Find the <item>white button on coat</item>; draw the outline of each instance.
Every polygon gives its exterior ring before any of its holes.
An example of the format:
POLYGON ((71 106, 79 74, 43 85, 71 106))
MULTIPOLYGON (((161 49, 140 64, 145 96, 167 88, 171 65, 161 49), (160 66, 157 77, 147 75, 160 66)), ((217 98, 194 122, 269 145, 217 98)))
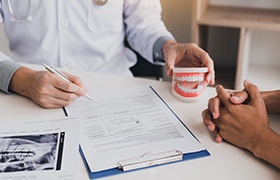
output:
POLYGON ((68 27, 69 25, 69 21, 66 19, 62 19, 61 22, 61 26, 64 27, 68 27))

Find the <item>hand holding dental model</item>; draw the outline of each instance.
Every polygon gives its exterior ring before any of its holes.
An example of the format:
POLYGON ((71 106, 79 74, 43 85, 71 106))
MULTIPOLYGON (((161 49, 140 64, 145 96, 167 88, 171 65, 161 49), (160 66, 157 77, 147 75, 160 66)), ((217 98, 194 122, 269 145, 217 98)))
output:
POLYGON ((183 101, 187 102, 191 102, 196 101, 203 92, 206 86, 209 84, 214 85, 215 73, 214 68, 213 61, 210 57, 207 52, 200 48, 195 44, 181 44, 174 41, 167 41, 163 46, 163 52, 166 62, 167 76, 173 76, 172 91, 175 97, 183 101))

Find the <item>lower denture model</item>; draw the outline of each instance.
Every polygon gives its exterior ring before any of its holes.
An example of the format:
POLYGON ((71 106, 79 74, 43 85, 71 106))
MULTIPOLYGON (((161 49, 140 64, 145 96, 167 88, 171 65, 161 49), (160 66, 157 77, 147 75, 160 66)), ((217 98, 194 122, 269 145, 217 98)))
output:
POLYGON ((204 82, 204 79, 208 70, 207 68, 174 68, 173 70, 172 91, 173 95, 178 99, 185 102, 196 102, 204 92, 206 86, 204 82))

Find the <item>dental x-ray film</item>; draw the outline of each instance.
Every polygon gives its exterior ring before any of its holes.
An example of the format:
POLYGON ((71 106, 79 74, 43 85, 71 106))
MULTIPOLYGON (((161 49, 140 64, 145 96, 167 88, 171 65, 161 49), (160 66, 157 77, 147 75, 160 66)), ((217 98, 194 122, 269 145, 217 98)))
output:
POLYGON ((77 169, 79 153, 78 149, 79 147, 79 121, 75 118, 58 118, 60 119, 42 120, 5 120, 1 121, 0 132, 0 179, 13 179, 36 180, 36 179, 43 180, 71 180, 77 179, 77 169))

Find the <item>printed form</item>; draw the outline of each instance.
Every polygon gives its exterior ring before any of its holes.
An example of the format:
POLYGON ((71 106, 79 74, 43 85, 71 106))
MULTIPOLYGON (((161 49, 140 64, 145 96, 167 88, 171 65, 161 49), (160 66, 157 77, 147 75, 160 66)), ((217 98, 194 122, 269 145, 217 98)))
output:
POLYGON ((172 111, 161 99, 151 87, 145 86, 126 90, 121 92, 98 96, 93 103, 83 98, 79 99, 71 105, 66 108, 69 115, 78 117, 80 120, 80 145, 91 172, 97 172, 112 168, 118 167, 120 161, 140 157, 148 153, 159 153, 177 150, 181 151, 183 154, 205 150, 205 149, 195 138, 181 122, 178 118, 172 111))

